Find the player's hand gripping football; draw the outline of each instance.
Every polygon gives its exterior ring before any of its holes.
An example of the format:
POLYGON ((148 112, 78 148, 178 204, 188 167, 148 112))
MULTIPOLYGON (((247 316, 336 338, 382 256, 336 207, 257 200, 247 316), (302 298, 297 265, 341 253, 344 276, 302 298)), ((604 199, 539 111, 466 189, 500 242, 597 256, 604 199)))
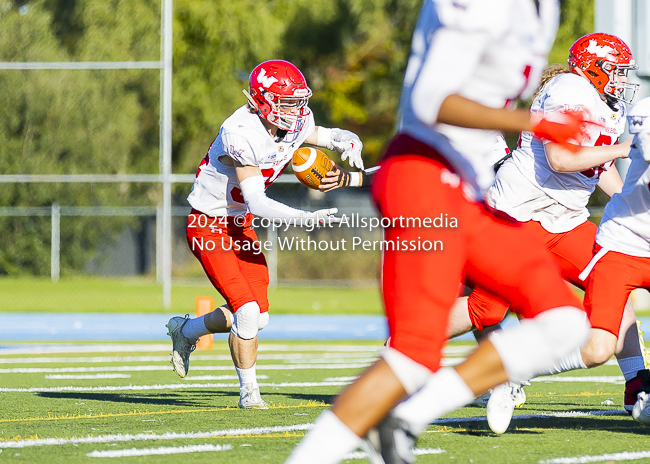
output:
POLYGON ((587 120, 585 113, 580 113, 563 111, 547 114, 542 117, 535 115, 531 115, 531 130, 535 136, 541 139, 557 143, 566 149, 575 152, 579 149, 582 142, 586 137, 586 126, 589 124, 597 124, 587 120))
POLYGON ((331 171, 329 171, 322 180, 318 188, 322 192, 328 192, 337 188, 345 187, 349 186, 351 177, 350 173, 339 166, 335 164, 331 171))
POLYGON ((332 131, 332 137, 331 148, 341 154, 341 159, 344 161, 348 160, 350 166, 360 169, 364 167, 361 155, 363 145, 360 139, 357 135, 350 131, 334 128, 332 131))

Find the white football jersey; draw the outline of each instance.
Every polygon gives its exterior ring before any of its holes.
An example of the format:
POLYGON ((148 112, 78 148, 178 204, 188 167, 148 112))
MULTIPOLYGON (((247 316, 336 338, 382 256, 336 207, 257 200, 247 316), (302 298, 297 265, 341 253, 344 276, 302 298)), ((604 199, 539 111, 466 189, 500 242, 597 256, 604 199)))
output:
MULTIPOLYGON (((580 172, 568 173, 556 172, 549 166, 543 143, 527 131, 520 136, 519 147, 513 151, 512 157, 498 173, 494 184, 487 193, 488 202, 494 207, 507 213, 521 222, 536 220, 549 232, 560 233, 569 231, 586 221, 589 216, 587 203, 597 184, 601 173, 613 166, 613 160, 598 167, 580 172)), ((599 94, 587 79, 571 73, 564 73, 556 76, 549 80, 531 105, 531 113, 547 114, 564 110, 583 110, 587 112, 590 120, 602 126, 591 125, 587 127, 588 138, 583 142, 583 146, 607 146, 616 144, 625 127, 626 108, 622 101, 616 104, 617 111, 612 110, 601 98, 599 94)))
POLYGON ((278 177, 291 161, 293 154, 315 130, 314 115, 310 112, 302 128, 290 142, 276 142, 262 123, 258 115, 249 111, 245 104, 237 110, 223 123, 217 136, 211 145, 207 154, 199 166, 195 180, 188 201, 193 208, 210 216, 219 217, 245 214, 247 209, 236 174, 235 167, 226 165, 218 159, 222 156, 227 156, 243 165, 259 167, 267 187, 278 177))
POLYGON ((450 162, 469 187, 474 198, 482 198, 482 191, 492 183, 494 172, 488 158, 498 132, 452 126, 436 122, 440 106, 448 95, 457 94, 492 108, 503 108, 519 97, 528 98, 535 88, 546 62, 546 56, 553 43, 559 19, 558 0, 539 0, 539 10, 533 0, 425 0, 413 35, 411 53, 404 78, 398 126, 398 132, 406 133, 434 148, 450 162))
POLYGON ((650 165, 645 160, 637 142, 638 138, 634 140, 629 156, 631 160, 622 192, 614 195, 607 205, 596 236, 596 242, 604 248, 634 256, 643 257, 650 257, 650 165))

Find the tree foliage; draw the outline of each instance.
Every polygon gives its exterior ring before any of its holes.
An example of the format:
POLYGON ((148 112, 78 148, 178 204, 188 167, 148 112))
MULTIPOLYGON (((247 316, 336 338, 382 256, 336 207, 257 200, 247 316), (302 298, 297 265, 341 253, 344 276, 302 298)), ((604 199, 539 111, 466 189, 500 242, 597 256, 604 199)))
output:
MULTIPOLYGON (((384 145, 393 135, 401 83, 408 56, 411 36, 422 0, 174 0, 173 141, 173 172, 193 173, 225 118, 246 101, 241 90, 247 87, 248 73, 261 61, 278 58, 294 62, 305 74, 314 94, 310 104, 319 125, 351 129, 364 140, 366 165, 375 164, 384 145)), ((160 73, 156 70, 52 71, 0 71, 0 167, 1 173, 156 173, 159 168, 159 119, 160 73)), ((0 61, 155 61, 160 59, 161 0, 16 0, 0 4, 0 61)), ((55 201, 62 205, 156 205, 160 200, 160 187, 148 185, 5 184, 0 191, 0 206, 48 206, 55 201)), ((0 274, 45 273, 49 266, 49 222, 27 218, 0 218, 0 229, 5 230, 0 251, 0 274)), ((95 249, 127 220, 112 221, 110 226, 101 226, 96 218, 84 218, 62 231, 64 244, 76 237, 82 245, 64 247, 63 269, 78 269, 95 249)), ((550 62, 563 62, 571 42, 593 29, 593 0, 563 0, 562 23, 550 62)), ((179 202, 188 194, 186 184, 175 188, 179 202)))

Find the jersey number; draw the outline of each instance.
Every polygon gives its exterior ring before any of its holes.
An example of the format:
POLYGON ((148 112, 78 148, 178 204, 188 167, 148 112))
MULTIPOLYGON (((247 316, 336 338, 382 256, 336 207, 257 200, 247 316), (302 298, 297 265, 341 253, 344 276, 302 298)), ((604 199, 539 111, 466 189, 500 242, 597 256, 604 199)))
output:
MULTIPOLYGON (((245 205, 245 200, 242 192, 239 187, 233 187, 231 190, 231 196, 234 201, 245 205)), ((264 178, 265 182, 265 187, 269 186, 275 173, 275 170, 271 168, 267 169, 261 169, 261 173, 264 178)))
MULTIPOLYGON (((594 176, 598 179, 604 171, 604 164, 587 170, 581 171, 581 175, 582 174, 589 178, 593 178, 594 176)), ((594 145, 595 146, 608 146, 612 145, 612 137, 604 134, 600 134, 594 145)))

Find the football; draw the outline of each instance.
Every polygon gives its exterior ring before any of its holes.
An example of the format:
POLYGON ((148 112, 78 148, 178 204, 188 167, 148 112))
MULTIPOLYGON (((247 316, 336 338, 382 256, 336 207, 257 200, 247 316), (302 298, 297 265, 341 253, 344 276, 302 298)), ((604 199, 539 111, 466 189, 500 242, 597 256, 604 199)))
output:
POLYGON ((301 183, 310 188, 317 189, 325 175, 334 167, 334 164, 328 156, 323 152, 317 149, 304 147, 294 151, 292 162, 292 167, 295 174, 301 183))

